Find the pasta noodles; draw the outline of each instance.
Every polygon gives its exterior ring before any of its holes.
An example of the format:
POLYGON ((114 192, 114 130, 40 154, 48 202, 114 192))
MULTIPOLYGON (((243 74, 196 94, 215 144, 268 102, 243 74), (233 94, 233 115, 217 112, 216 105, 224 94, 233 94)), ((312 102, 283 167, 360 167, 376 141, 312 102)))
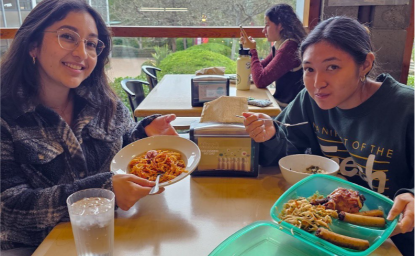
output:
MULTIPOLYGON (((316 231, 320 227, 325 227, 330 229, 329 224, 333 223, 332 222, 332 218, 338 218, 337 212, 335 210, 325 209, 325 207, 321 205, 311 205, 308 199, 303 197, 298 197, 300 198, 290 200, 286 203, 285 203, 282 211, 279 217, 284 221, 304 230, 310 232, 316 231)), ((309 199, 319 197, 314 195, 309 199)))
POLYGON ((310 167, 306 168, 306 171, 304 173, 312 174, 323 173, 323 174, 328 173, 326 171, 322 169, 318 166, 315 166, 311 165, 310 167))
POLYGON ((159 182, 162 183, 173 179, 182 173, 186 172, 188 171, 184 169, 185 165, 185 161, 181 158, 181 154, 177 152, 169 150, 151 150, 143 154, 136 157, 129 163, 130 173, 134 174, 142 178, 147 179, 151 181, 155 181, 158 173, 164 174, 160 178, 159 182))

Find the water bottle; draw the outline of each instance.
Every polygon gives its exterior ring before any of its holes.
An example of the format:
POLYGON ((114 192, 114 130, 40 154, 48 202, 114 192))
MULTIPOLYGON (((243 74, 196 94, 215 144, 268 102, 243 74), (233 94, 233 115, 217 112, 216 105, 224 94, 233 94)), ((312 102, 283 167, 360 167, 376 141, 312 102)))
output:
POLYGON ((237 65, 236 74, 237 78, 236 87, 239 90, 249 90, 251 85, 250 78, 249 79, 251 72, 251 59, 250 52, 249 48, 243 48, 242 44, 240 44, 239 56, 237 59, 237 65))

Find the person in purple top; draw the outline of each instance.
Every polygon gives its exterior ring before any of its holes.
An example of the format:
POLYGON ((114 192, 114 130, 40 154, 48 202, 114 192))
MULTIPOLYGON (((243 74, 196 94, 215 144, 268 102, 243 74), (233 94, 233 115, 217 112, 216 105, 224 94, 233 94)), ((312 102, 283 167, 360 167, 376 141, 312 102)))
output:
POLYGON ((274 96, 281 108, 285 108, 304 87, 302 79, 302 73, 301 61, 298 55, 298 48, 306 33, 301 22, 296 15, 292 7, 286 4, 278 4, 268 9, 265 13, 265 25, 263 32, 270 43, 275 42, 271 52, 264 60, 260 61, 258 55, 256 48, 256 41, 245 33, 241 33, 240 41, 245 47, 249 48, 252 56, 251 63, 251 70, 253 81, 258 88, 265 88, 275 81, 275 91, 274 96))

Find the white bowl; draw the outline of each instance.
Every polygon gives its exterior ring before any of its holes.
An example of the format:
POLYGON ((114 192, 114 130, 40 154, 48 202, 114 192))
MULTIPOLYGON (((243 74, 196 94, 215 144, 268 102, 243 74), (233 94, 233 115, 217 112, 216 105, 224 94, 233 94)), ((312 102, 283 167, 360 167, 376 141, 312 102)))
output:
POLYGON ((201 156, 200 148, 193 142, 187 139, 181 137, 175 136, 159 135, 138 140, 122 148, 114 157, 111 163, 110 168, 112 172, 121 173, 129 173, 129 169, 128 166, 132 159, 138 155, 143 154, 149 150, 168 149, 180 152, 186 165, 187 173, 183 173, 172 180, 158 184, 161 186, 167 186, 180 181, 194 171, 199 163, 201 156))
POLYGON ((327 172, 323 174, 336 176, 339 169, 339 165, 335 161, 325 157, 315 155, 303 154, 299 154, 295 155, 291 155, 284 157, 279 160, 279 166, 282 174, 284 178, 288 183, 292 185, 304 178, 314 174, 305 173, 306 169, 311 166, 317 166, 327 172))

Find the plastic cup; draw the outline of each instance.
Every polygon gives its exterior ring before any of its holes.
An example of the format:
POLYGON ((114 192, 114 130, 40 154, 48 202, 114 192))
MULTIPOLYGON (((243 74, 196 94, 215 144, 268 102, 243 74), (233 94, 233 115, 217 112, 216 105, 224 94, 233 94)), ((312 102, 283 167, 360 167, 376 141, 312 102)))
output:
POLYGON ((93 188, 79 191, 74 193, 67 198, 67 202, 71 224, 75 241, 78 256, 96 255, 105 256, 113 256, 114 230, 114 214, 115 196, 113 192, 109 190, 93 188))

